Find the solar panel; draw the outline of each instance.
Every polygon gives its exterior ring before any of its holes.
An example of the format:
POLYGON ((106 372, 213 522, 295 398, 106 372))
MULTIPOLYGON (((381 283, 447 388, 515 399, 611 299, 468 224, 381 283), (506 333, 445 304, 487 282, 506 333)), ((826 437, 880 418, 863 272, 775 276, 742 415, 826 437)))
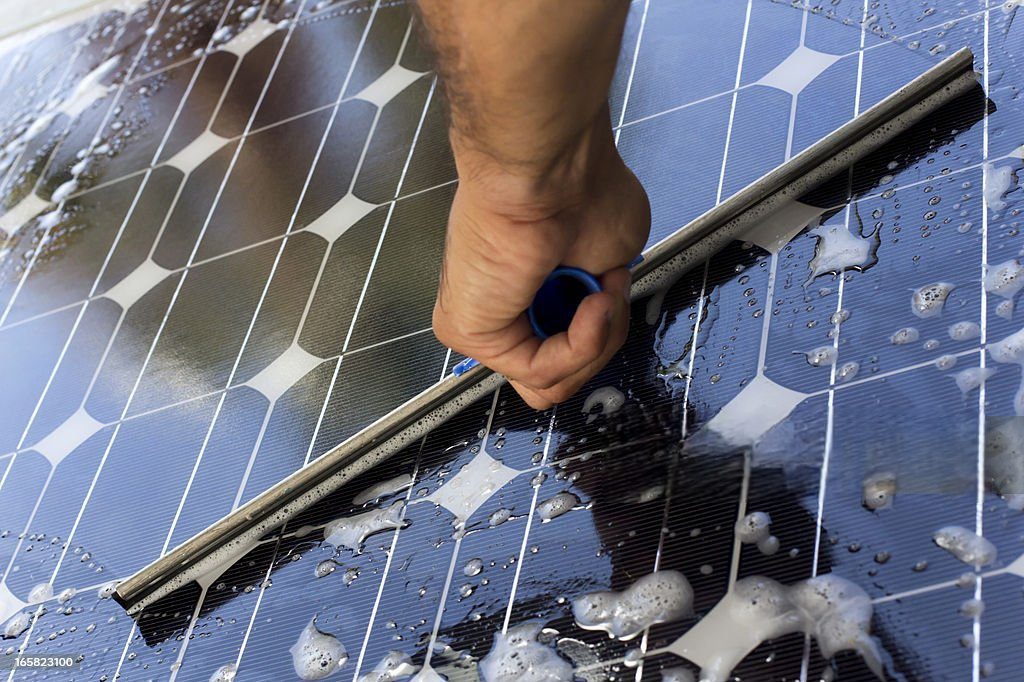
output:
POLYGON ((947 107, 677 282, 659 304, 637 303, 628 346, 577 397, 547 412, 533 412, 505 387, 267 536, 228 567, 155 603, 133 621, 110 597, 110 582, 126 577, 439 379, 459 360, 428 331, 445 221, 455 182, 439 89, 408 5, 388 2, 149 0, 109 8, 0 51, 3 216, 0 264, 0 454, 0 620, 6 624, 5 654, 70 654, 79 658, 75 672, 11 671, 10 680, 53 674, 70 679, 279 679, 320 674, 294 645, 313 642, 338 667, 333 679, 455 679, 496 679, 500 654, 517 645, 554 679, 683 679, 709 664, 705 636, 735 657, 734 678, 756 680, 872 679, 870 641, 892 680, 1015 679, 1023 566, 1015 473, 1019 376, 1013 366, 1013 294, 986 275, 1019 256, 1017 176, 1023 161, 1019 102, 1020 3, 973 0, 632 2, 611 97, 618 146, 651 195, 653 244, 842 124, 961 46, 972 47, 988 98, 968 96, 947 107), (787 605, 807 580, 832 574, 846 579, 858 609, 869 604, 871 636, 830 658, 822 631, 806 625, 762 639, 763 619, 728 628, 730 599, 757 577, 787 605), (623 592, 654 571, 680 571, 693 589, 693 611, 608 634, 580 627, 573 601, 599 591, 623 592), (935 532, 960 526, 993 542, 999 559, 975 569, 938 545, 935 532), (757 530, 744 543, 734 526, 755 511, 770 515, 770 529, 757 530), (864 495, 893 493, 891 507, 871 509, 864 495))

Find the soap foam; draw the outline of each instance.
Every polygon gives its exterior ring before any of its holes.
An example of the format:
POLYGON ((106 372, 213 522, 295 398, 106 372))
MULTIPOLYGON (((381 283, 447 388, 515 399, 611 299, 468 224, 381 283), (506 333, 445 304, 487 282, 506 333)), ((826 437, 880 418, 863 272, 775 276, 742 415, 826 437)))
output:
POLYGON ((756 511, 748 514, 737 522, 734 527, 734 532, 742 544, 756 544, 760 552, 767 556, 775 554, 781 545, 778 538, 770 534, 770 528, 771 520, 770 515, 765 512, 756 511))
POLYGON ((958 610, 961 615, 970 618, 975 618, 979 617, 984 613, 985 607, 984 601, 979 599, 971 598, 962 602, 958 610))
POLYGON ((625 496, 623 501, 628 504, 645 504, 660 499, 664 494, 666 487, 664 483, 655 483, 625 496))
POLYGON ((958 526, 946 526, 935 532, 932 538, 936 545, 945 550, 961 561, 979 568, 993 563, 997 560, 998 554, 996 547, 987 539, 965 528, 958 526))
POLYGON ((403 474, 398 476, 370 486, 358 494, 353 499, 353 504, 360 505, 391 495, 411 487, 413 483, 413 479, 411 474, 403 474))
POLYGON ((990 266, 987 270, 984 279, 985 291, 1012 301, 1024 286, 1024 268, 1018 259, 1014 258, 994 266, 990 266))
POLYGON ((53 597, 53 589, 51 584, 47 583, 39 583, 31 589, 28 595, 28 603, 34 604, 49 600, 53 597))
POLYGON ((803 632, 814 637, 823 656, 829 659, 840 651, 851 650, 858 652, 869 667, 880 679, 884 679, 882 652, 878 643, 869 633, 873 609, 870 598, 858 585, 833 574, 827 574, 786 586, 766 577, 754 576, 739 580, 714 609, 695 626, 670 646, 669 650, 702 666, 701 682, 726 682, 735 667, 762 642, 796 632, 803 632))
POLYGON ((606 386, 597 389, 590 393, 585 400, 582 407, 583 414, 587 415, 587 423, 591 423, 597 418, 598 414, 606 416, 618 411, 624 404, 626 399, 623 393, 614 387, 610 386, 606 386), (592 412, 594 407, 601 405, 601 410, 598 412, 592 412))
POLYGON ((980 327, 977 323, 970 321, 963 321, 952 324, 948 329, 948 334, 952 340, 959 341, 971 340, 980 337, 980 327))
POLYGON ((389 651, 377 664, 372 671, 359 676, 357 682, 395 682, 409 677, 417 672, 418 667, 414 665, 408 654, 400 651, 389 651))
POLYGON ((358 515, 337 519, 328 523, 324 530, 325 542, 338 547, 346 547, 359 553, 366 538, 374 534, 388 530, 400 529, 404 527, 403 512, 405 506, 404 501, 398 501, 385 508, 372 510, 358 515))
MULTIPOLYGON (((999 363, 1024 365, 1024 328, 1014 333, 997 342, 989 344, 987 348, 989 354, 992 359, 999 363)), ((1024 415, 1024 380, 1022 380, 1014 397, 1014 411, 1019 416, 1024 415)), ((1021 371, 1024 372, 1024 366, 1021 371)))
POLYGON ((50 200, 55 203, 59 203, 64 201, 72 194, 78 190, 78 180, 73 178, 63 183, 56 188, 51 195, 50 200))
POLYGON ((865 478, 862 483, 862 505, 872 511, 891 508, 897 489, 897 479, 894 473, 885 471, 873 473, 865 478))
POLYGON ((661 682, 697 682, 696 678, 691 670, 681 667, 674 667, 661 670, 661 682))
POLYGON ((938 282, 922 286, 913 292, 911 304, 912 312, 919 318, 925 319, 941 315, 943 308, 948 297, 956 285, 948 282, 938 282))
POLYGON ((1024 417, 994 417, 986 420, 985 451, 985 476, 987 484, 1014 509, 1024 510, 1024 417))
POLYGON ((577 625, 585 629, 606 631, 611 637, 624 641, 633 639, 647 628, 655 624, 675 621, 692 615, 693 591, 686 577, 678 571, 666 570, 655 572, 641 578, 623 592, 603 591, 589 593, 573 599, 572 608, 577 625))
POLYGON ((877 232, 872 236, 867 238, 852 234, 844 224, 821 225, 808 232, 817 238, 814 257, 808 265, 811 272, 807 285, 819 276, 828 273, 837 274, 847 269, 866 270, 877 261, 876 255, 879 239, 877 232))
POLYGON ((111 599, 116 590, 116 588, 119 581, 113 580, 102 585, 98 590, 97 595, 99 599, 111 599))
POLYGON ((770 535, 757 541, 756 545, 760 552, 765 555, 768 556, 774 555, 780 548, 780 541, 775 535, 770 535))
POLYGON ((756 543, 770 536, 770 532, 771 516, 765 512, 756 511, 746 515, 735 524, 734 532, 741 543, 748 544, 756 543))
POLYGON ((984 171, 985 177, 985 198, 989 208, 994 212, 999 213, 1007 208, 1008 203, 1005 199, 1006 194, 1012 189, 1016 179, 1013 167, 1009 165, 998 167, 990 163, 985 165, 984 171))
POLYGON ((5 625, 2 634, 3 639, 14 639, 19 637, 31 625, 32 619, 31 613, 26 611, 21 611, 9 619, 5 625))
POLYGON ((324 679, 343 666, 348 661, 348 656, 345 646, 332 635, 320 631, 315 625, 315 616, 301 632, 297 641, 289 650, 291 654, 295 672, 301 680, 315 680, 324 679))
POLYGON ((490 652, 480 660, 479 671, 484 682, 572 682, 574 675, 573 667, 558 655, 555 650, 538 642, 537 637, 543 629, 543 624, 538 621, 530 621, 508 629, 506 633, 496 632, 490 652))
POLYGON ((237 673, 237 666, 233 663, 225 664, 214 671, 209 679, 209 682, 232 682, 235 680, 237 673))
POLYGON ((972 391, 984 384, 986 380, 995 374, 997 370, 989 367, 983 368, 979 367, 963 369, 951 376, 964 397, 965 397, 972 391))
POLYGON ((1009 364, 1024 364, 1024 327, 1022 329, 1012 334, 997 342, 988 344, 988 350, 990 357, 997 362, 1009 364))
POLYGON ((447 682, 447 678, 444 677, 436 672, 433 668, 426 664, 417 674, 410 679, 410 682, 447 682))

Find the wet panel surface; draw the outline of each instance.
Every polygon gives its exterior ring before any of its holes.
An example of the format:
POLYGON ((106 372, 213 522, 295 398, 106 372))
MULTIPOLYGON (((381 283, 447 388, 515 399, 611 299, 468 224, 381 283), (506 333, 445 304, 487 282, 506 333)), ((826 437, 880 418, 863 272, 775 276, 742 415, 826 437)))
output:
POLYGON ((460 358, 439 345, 428 330, 454 176, 442 101, 412 8, 401 2, 282 0, 104 2, 80 23, 45 27, 0 49, 0 280, 0 621, 4 653, 78 655, 76 671, 20 670, 11 679, 231 680, 344 679, 356 681, 657 680, 743 680, 1017 680, 1024 563, 1024 413, 1017 299, 1024 274, 1019 220, 1024 141, 1020 96, 1024 36, 1019 3, 970 0, 632 2, 610 100, 620 148, 652 197, 654 244, 959 48, 972 47, 987 95, 967 95, 762 224, 649 301, 636 302, 628 346, 581 393, 552 411, 533 412, 504 387, 245 550, 229 568, 173 593, 131 620, 109 596, 109 587, 432 384, 460 358))

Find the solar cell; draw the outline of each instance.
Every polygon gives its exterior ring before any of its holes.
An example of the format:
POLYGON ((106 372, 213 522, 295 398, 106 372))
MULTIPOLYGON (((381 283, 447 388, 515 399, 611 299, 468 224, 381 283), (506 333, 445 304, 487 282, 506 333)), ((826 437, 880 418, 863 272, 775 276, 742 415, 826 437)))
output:
MULTIPOLYGON (((1009 298, 983 282, 987 271, 1018 256, 1021 151, 1019 2, 633 1, 611 97, 617 144, 651 195, 654 244, 964 45, 973 48, 987 98, 965 96, 807 197, 776 226, 733 244, 672 286, 660 307, 636 304, 629 345, 579 396, 542 414, 528 409, 505 387, 262 539, 229 565, 128 618, 106 589, 445 375, 458 359, 428 332, 446 211, 455 187, 442 102, 413 14, 404 2, 151 2, 110 9, 0 54, 0 121, 4 243, 0 248, 0 453, 0 622, 31 612, 27 628, 9 627, 8 652, 82 654, 74 679, 240 679, 291 679, 298 673, 290 650, 310 623, 342 644, 348 656, 333 678, 372 679, 395 651, 448 680, 476 679, 509 633, 534 620, 553 630, 524 645, 555 669, 571 664, 578 679, 671 679, 669 671, 701 664, 679 656, 681 638, 754 575, 789 585, 835 573, 865 591, 886 675, 897 680, 1017 679, 1022 524, 1011 473, 992 469, 1014 446, 1020 376, 992 346, 1018 330, 1009 298), (579 627, 572 601, 599 590, 622 591, 658 569, 681 571, 693 588, 694 615, 643 624, 628 642, 579 627), (952 524, 986 536, 1000 553, 997 562, 975 570, 935 544, 932 533, 952 524), (766 512, 778 543, 742 543, 733 526, 751 512, 766 512), (941 281, 955 284, 936 316, 912 309, 912 291, 941 281), (892 508, 865 508, 864 481, 881 474, 897 481, 892 508), (610 385, 624 397, 622 407, 597 416, 582 409, 590 392, 610 385)), ((761 642, 732 671, 743 680, 876 679, 865 659, 848 650, 827 661, 821 641, 799 629, 761 642)), ((23 669, 9 679, 43 676, 23 669)))

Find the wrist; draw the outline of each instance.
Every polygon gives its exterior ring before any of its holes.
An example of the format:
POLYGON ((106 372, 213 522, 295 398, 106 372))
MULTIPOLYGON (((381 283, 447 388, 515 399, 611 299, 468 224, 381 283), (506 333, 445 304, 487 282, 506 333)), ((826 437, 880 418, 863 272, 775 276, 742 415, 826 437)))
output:
POLYGON ((622 163, 615 146, 606 112, 570 138, 560 142, 545 141, 540 145, 522 145, 516 149, 496 149, 452 128, 450 136, 460 182, 460 192, 469 202, 518 222, 538 222, 581 204, 608 169, 622 163))

